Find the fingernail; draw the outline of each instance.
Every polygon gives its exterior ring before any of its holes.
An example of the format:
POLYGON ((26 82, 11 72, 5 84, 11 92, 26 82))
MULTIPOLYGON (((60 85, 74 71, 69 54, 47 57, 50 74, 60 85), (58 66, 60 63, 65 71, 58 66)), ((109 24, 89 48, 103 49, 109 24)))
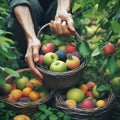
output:
POLYGON ((39 60, 38 57, 35 57, 34 60, 36 62, 39 60))

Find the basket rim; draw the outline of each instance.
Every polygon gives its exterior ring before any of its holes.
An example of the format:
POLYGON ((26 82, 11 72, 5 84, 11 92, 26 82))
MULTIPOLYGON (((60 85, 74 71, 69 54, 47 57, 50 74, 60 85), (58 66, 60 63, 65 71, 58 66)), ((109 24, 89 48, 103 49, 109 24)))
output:
POLYGON ((55 97, 56 101, 56 105, 57 107, 62 109, 68 112, 69 113, 70 111, 71 114, 74 113, 72 114, 81 113, 86 115, 91 114, 99 114, 99 112, 103 112, 106 111, 112 107, 111 104, 113 104, 115 99, 116 99, 116 97, 111 89, 110 94, 108 97, 108 104, 103 107, 98 107, 90 109, 86 109, 76 108, 72 108, 70 107, 66 104, 65 103, 61 95, 59 94, 61 93, 56 93, 55 97))
POLYGON ((36 64, 36 68, 40 71, 44 73, 48 73, 54 75, 62 75, 60 76, 64 75, 74 73, 84 68, 87 64, 87 60, 84 60, 80 65, 80 66, 74 69, 68 71, 62 72, 53 72, 42 67, 40 66, 42 65, 36 64))
POLYGON ((12 106, 19 108, 23 108, 32 107, 36 107, 38 105, 42 104, 46 102, 52 98, 54 94, 54 90, 51 90, 47 96, 39 99, 35 101, 25 102, 16 101, 10 102, 12 101, 7 100, 7 96, 0 96, 0 101, 3 102, 4 102, 12 106))

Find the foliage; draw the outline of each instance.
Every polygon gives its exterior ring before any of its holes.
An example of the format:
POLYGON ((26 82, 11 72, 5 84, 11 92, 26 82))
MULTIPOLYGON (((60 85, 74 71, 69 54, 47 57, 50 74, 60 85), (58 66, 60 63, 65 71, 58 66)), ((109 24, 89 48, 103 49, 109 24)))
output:
POLYGON ((58 110, 58 109, 50 107, 47 106, 43 104, 44 105, 39 105, 38 108, 39 110, 32 116, 32 120, 71 120, 71 117, 63 112, 58 110))
POLYGON ((17 113, 14 109, 9 106, 8 106, 4 103, 0 102, 0 117, 1 115, 0 119, 3 120, 13 120, 13 118, 17 113))
POLYGON ((14 61, 17 57, 16 53, 12 51, 16 51, 15 44, 14 46, 14 42, 13 40, 6 37, 6 34, 13 34, 5 30, 5 22, 6 18, 9 14, 9 10, 7 8, 7 1, 5 1, 1 0, 0 2, 2 3, 0 7, 0 25, 1 23, 0 28, 0 59, 1 57, 0 62, 0 75, 1 73, 0 79, 0 83, 5 83, 4 76, 5 78, 6 73, 9 74, 11 74, 13 76, 18 76, 18 72, 17 74, 14 70, 11 69, 13 68, 6 68, 8 67, 12 67, 7 65, 9 65, 8 59, 9 60, 11 61, 12 60, 14 61))
POLYGON ((78 0, 76 1, 74 0, 72 6, 72 11, 76 29, 79 33, 81 36, 80 44, 79 46, 79 50, 83 56, 87 58, 88 62, 87 68, 85 70, 84 74, 84 78, 89 80, 90 79, 98 82, 99 83, 107 83, 109 84, 111 79, 116 76, 119 76, 120 64, 120 45, 118 44, 117 43, 120 38, 120 9, 119 7, 120 1, 112 0, 108 0, 104 1, 100 0, 78 0), (108 56, 104 54, 103 49, 105 45, 110 42, 116 47, 116 52, 112 55, 108 56))
MULTIPOLYGON (((100 90, 107 89, 111 87, 110 80, 114 78, 116 76, 120 76, 119 74, 120 68, 120 44, 118 44, 118 40, 120 40, 120 9, 119 4, 120 6, 120 0, 72 0, 71 11, 73 16, 75 29, 80 35, 79 41, 78 39, 77 42, 77 47, 80 52, 84 58, 87 58, 87 66, 84 70, 83 75, 83 79, 88 80, 96 81, 96 82, 100 83, 99 91, 100 90), (105 55, 103 51, 104 46, 109 42, 113 44, 116 48, 116 52, 113 54, 109 56, 105 55)), ((4 81, 4 74, 2 73, 6 72, 13 75, 14 73, 11 69, 9 73, 9 68, 6 67, 8 66, 13 69, 17 67, 15 66, 9 66, 9 62, 15 64, 14 60, 17 58, 16 53, 12 53, 15 49, 13 40, 7 38, 5 34, 11 34, 13 33, 8 33, 5 29, 4 23, 7 16, 9 12, 7 2, 8 1, 0 0, 0 53, 0 80, 4 81)), ((64 44, 67 42, 74 42, 74 36, 69 37, 65 37, 66 42, 61 42, 61 39, 63 39, 63 36, 57 36, 57 40, 55 34, 49 34, 51 35, 46 34, 43 39, 45 43, 52 40, 57 45, 64 44)), ((50 112, 49 115, 43 111, 42 110, 42 114, 44 120, 44 117, 50 117, 50 113, 54 111, 52 110, 54 109, 43 106, 44 108, 50 112)), ((39 111, 38 114, 34 115, 34 119, 40 115, 39 111)), ((114 116, 114 120, 118 115, 116 110, 116 116, 114 116)), ((56 110, 55 115, 53 114, 54 117, 58 113, 56 110)), ((39 108, 40 112, 42 108, 39 108)), ((118 107, 117 110, 119 109, 118 107)))

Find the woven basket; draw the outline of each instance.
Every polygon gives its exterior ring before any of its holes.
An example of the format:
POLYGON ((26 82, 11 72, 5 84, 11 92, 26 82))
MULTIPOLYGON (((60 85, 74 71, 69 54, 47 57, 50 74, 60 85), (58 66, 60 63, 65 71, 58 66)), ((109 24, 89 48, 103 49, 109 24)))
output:
MULTIPOLYGON (((53 89, 62 89, 70 87, 74 85, 80 81, 81 76, 82 72, 85 67, 87 63, 87 62, 88 61, 84 60, 81 65, 77 68, 69 71, 63 72, 53 72, 49 70, 44 69, 43 67, 38 64, 36 64, 36 68, 43 74, 43 79, 44 79, 43 81, 46 86, 53 89)), ((49 22, 48 24, 45 24, 39 31, 37 37, 40 39, 41 34, 43 29, 49 26, 49 22)), ((75 34, 77 37, 77 38, 81 39, 81 38, 77 32, 75 32, 75 34)))
MULTIPOLYGON (((21 102, 15 101, 17 102, 12 102, 8 100, 7 101, 7 96, 2 95, 1 97, 0 95, 0 101, 5 103, 11 106, 17 111, 21 113, 28 114, 26 115, 31 115, 32 113, 36 113, 34 112, 38 110, 37 109, 38 105, 43 104, 49 104, 49 101, 53 99, 54 93, 54 91, 53 90, 49 90, 49 92, 47 96, 43 98, 41 98, 35 101, 31 102, 21 102)), ((17 71, 20 75, 27 75, 31 77, 32 75, 32 77, 34 76, 31 72, 29 68, 23 68, 25 69, 21 69, 17 71)), ((11 83, 11 82, 13 78, 13 77, 9 75, 9 76, 6 77, 6 81, 9 83, 11 83)))
POLYGON ((102 107, 98 107, 90 109, 73 108, 71 108, 67 105, 65 103, 62 97, 62 96, 61 92, 56 93, 55 99, 56 101, 56 106, 62 110, 66 113, 70 115, 71 115, 72 119, 75 120, 91 120, 92 117, 93 119, 94 120, 109 120, 107 119, 110 112, 110 111, 114 105, 113 105, 115 101, 115 97, 116 98, 112 91, 111 91, 108 97, 108 102, 106 106, 102 107))

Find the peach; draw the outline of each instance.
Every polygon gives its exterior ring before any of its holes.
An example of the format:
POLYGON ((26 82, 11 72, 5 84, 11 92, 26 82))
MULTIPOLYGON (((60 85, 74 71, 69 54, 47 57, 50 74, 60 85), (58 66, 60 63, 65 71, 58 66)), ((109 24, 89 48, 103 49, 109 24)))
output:
POLYGON ((78 67, 79 67, 80 63, 80 59, 77 57, 73 55, 69 55, 66 61, 66 64, 69 69, 74 69, 78 67))
POLYGON ((16 101, 20 99, 23 95, 23 92, 19 89, 14 89, 10 92, 9 96, 15 100, 16 101))
POLYGON ((32 88, 28 87, 27 87, 23 89, 23 96, 28 97, 31 92, 32 92, 32 88))
POLYGON ((29 96, 30 100, 35 101, 39 99, 41 97, 39 92, 33 91, 31 92, 30 92, 29 96))
POLYGON ((88 83, 87 81, 88 90, 92 90, 95 85, 96 85, 93 81, 89 81, 88 83))
POLYGON ((81 86, 80 84, 80 89, 84 92, 82 93, 86 93, 88 90, 88 86, 86 84, 82 84, 81 86))
POLYGON ((69 107, 76 108, 77 106, 77 105, 76 101, 75 101, 71 99, 67 99, 65 102, 69 107))
POLYGON ((36 85, 32 82, 28 82, 26 86, 27 87, 29 87, 33 89, 35 86, 36 85))

